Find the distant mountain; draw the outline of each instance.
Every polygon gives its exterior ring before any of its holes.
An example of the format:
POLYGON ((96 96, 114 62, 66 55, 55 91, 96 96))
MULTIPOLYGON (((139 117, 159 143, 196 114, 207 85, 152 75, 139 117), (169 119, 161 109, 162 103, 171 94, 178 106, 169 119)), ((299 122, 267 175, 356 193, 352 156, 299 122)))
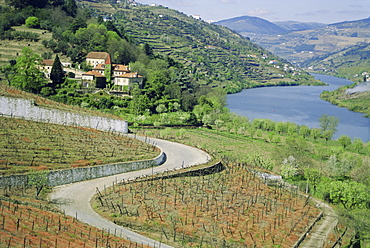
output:
POLYGON ((282 22, 273 22, 280 27, 288 31, 299 31, 315 29, 321 28, 328 25, 322 23, 308 22, 303 22, 289 21, 286 21, 282 22))
POLYGON ((328 26, 333 26, 339 29, 352 28, 370 28, 370 16, 369 18, 353 21, 348 21, 337 23, 331 24, 328 26))
POLYGON ((243 16, 233 18, 219 21, 215 23, 229 28, 245 36, 256 35, 268 35, 285 34, 294 31, 300 31, 321 28, 327 25, 326 24, 311 22, 301 22, 291 21, 277 22, 273 23, 259 17, 243 16))
MULTIPOLYGON (((369 44, 370 38, 370 18, 359 20, 349 21, 331 24, 326 26, 314 29, 287 32, 278 36, 274 35, 255 36, 251 36, 252 40, 269 51, 294 63, 303 66, 308 65, 307 61, 313 61, 318 62, 317 59, 324 59, 330 55, 357 45, 369 44)), ((362 55, 358 59, 364 59, 362 55)))
POLYGON ((245 36, 252 34, 265 35, 270 35, 287 33, 288 30, 277 25, 264 19, 258 17, 244 16, 240 16, 242 17, 237 17, 216 22, 215 24, 221 25, 229 28, 245 36))

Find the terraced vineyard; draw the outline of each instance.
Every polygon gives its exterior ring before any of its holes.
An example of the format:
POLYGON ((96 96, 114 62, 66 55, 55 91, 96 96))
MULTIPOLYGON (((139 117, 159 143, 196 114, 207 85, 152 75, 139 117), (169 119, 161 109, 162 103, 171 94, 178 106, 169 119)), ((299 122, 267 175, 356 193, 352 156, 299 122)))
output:
MULTIPOLYGON (((61 248, 72 247, 119 247, 124 248, 133 247, 137 247, 138 244, 116 236, 120 234, 102 230, 92 227, 80 222, 74 218, 53 212, 42 210, 31 206, 0 200, 0 247, 49 247, 61 248)), ((148 247, 141 244, 140 247, 148 247)))
MULTIPOLYGON (((21 51, 24 47, 28 47, 40 55, 47 51, 49 51, 41 43, 42 40, 50 40, 52 37, 52 33, 44 30, 36 29, 31 29, 24 26, 17 26, 12 28, 16 31, 25 32, 30 32, 38 35, 39 39, 36 43, 35 41, 17 40, 0 40, 0 66, 7 64, 9 60, 13 60, 17 58, 21 51)), ((64 60, 67 58, 63 58, 64 60)))
POLYGON ((160 178, 145 181, 139 180, 121 184, 106 192, 99 193, 94 199, 93 205, 97 211, 105 217, 119 224, 139 231, 150 237, 177 247, 243 247, 247 246, 260 247, 291 247, 320 212, 310 202, 308 198, 302 197, 296 192, 287 191, 280 187, 268 187, 263 181, 250 171, 246 164, 230 164, 224 172, 196 177, 184 177, 168 179, 160 178))
POLYGON ((7 175, 25 173, 32 171, 51 170, 89 166, 119 162, 132 161, 155 158, 159 153, 159 150, 152 146, 122 135, 99 131, 94 129, 83 128, 36 122, 19 119, 0 117, 0 156, 0 167, 2 175, 7 175))

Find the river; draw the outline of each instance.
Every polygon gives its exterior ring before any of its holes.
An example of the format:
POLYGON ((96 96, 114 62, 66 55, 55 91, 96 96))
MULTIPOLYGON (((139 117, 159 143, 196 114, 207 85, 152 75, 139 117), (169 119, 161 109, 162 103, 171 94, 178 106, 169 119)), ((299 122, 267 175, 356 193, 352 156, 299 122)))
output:
POLYGON ((328 86, 303 86, 281 87, 268 87, 248 89, 236 94, 227 95, 227 104, 230 111, 249 118, 251 120, 256 118, 269 119, 278 122, 292 122, 301 125, 305 125, 311 128, 319 128, 319 119, 324 113, 339 118, 338 130, 333 137, 335 139, 342 135, 349 135, 352 139, 357 137, 366 142, 370 141, 370 118, 363 118, 364 114, 350 111, 348 109, 335 106, 328 102, 320 99, 319 94, 325 90, 332 91, 343 85, 348 85, 354 83, 348 80, 331 76, 316 74, 311 74, 318 79, 330 85, 328 86))

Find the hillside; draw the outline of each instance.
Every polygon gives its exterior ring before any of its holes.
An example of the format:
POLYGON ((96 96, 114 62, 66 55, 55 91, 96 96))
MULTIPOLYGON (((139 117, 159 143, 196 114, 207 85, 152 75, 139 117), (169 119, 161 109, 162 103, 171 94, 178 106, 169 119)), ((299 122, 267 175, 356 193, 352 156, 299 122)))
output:
MULTIPOLYGON (((112 4, 108 1, 78 1, 81 10, 89 10, 93 18, 87 22, 94 23, 101 18, 108 17, 119 31, 121 36, 138 45, 148 44, 156 54, 165 57, 169 56, 188 70, 192 79, 197 81, 201 86, 225 88, 227 92, 232 93, 237 92, 245 88, 267 85, 311 84, 315 80, 304 72, 255 44, 248 39, 222 26, 204 22, 185 15, 177 11, 158 6, 112 4), (279 66, 269 63, 270 61, 277 61, 279 66)), ((44 41, 45 51, 50 51, 51 43, 59 44, 57 49, 53 49, 54 53, 61 49, 63 55, 67 55, 72 62, 81 62, 88 51, 82 45, 83 51, 73 43, 65 44, 72 41, 60 37, 63 25, 68 27, 56 13, 56 22, 62 27, 58 29, 43 24, 47 28, 60 32, 53 35, 53 42, 43 35, 51 33, 41 33, 38 43, 44 41)), ((8 61, 20 51, 15 48, 11 48, 11 54, 4 56, 3 62, 8 61)), ((138 59, 138 55, 133 58, 132 53, 138 49, 134 48, 126 52, 134 61, 138 59)), ((21 43, 17 46, 28 45, 34 46, 34 42, 21 43)), ((64 19, 71 23, 75 20, 68 16, 64 19)), ((96 44, 93 49, 100 49, 96 44)), ((4 47, 12 46, 4 43, 4 47)), ((26 30, 32 33, 33 30, 26 30)), ((41 52, 37 47, 36 51, 41 52)))
POLYGON ((315 29, 321 28, 327 25, 325 24, 313 22, 306 22, 288 21, 284 21, 282 22, 274 22, 274 24, 275 24, 286 30, 290 31, 288 32, 295 31, 299 31, 315 29))
POLYGON ((246 16, 237 17, 228 19, 215 22, 215 24, 221 25, 229 28, 233 30, 246 37, 262 36, 279 35, 286 34, 293 31, 301 31, 315 29, 323 27, 327 25, 321 23, 309 22, 286 21, 282 22, 276 22, 274 23, 258 17, 246 16))
POLYGON ((276 84, 276 81, 307 83, 306 74, 297 68, 293 72, 284 70, 284 64, 288 64, 288 67, 293 67, 288 62, 279 58, 227 28, 221 26, 204 22, 185 15, 177 11, 158 6, 141 6, 121 8, 116 5, 112 5, 117 9, 112 18, 117 25, 124 27, 125 32, 141 43, 146 43, 153 47, 155 52, 165 56, 170 56, 192 70, 197 81, 204 85, 212 87, 222 86, 230 93, 235 92, 243 88, 254 87, 262 84, 276 84), (279 61, 280 68, 270 64, 271 60, 279 61), (298 74, 305 75, 301 78, 298 74))
POLYGON ((283 28, 280 26, 258 17, 244 16, 240 16, 242 17, 237 17, 225 20, 218 21, 214 23, 220 25, 221 25, 229 28, 239 33, 244 36, 252 35, 260 35, 262 34, 267 35, 282 34, 287 32, 287 29, 283 28))
POLYGON ((318 57, 315 57, 303 63, 303 66, 312 70, 318 71, 322 71, 326 73, 349 79, 355 82, 363 82, 367 78, 370 71, 370 45, 367 43, 363 43, 361 44, 352 46, 348 48, 343 49, 337 52, 332 53, 318 57))
POLYGON ((370 18, 366 19, 333 24, 332 24, 319 28, 308 30, 290 32, 286 34, 282 34, 278 36, 264 36, 254 37, 253 39, 256 43, 274 53, 298 65, 306 64, 307 61, 313 59, 322 59, 329 55, 340 51, 349 47, 368 43, 370 36, 370 18))
MULTIPOLYGON (((8 201, 1 198, 0 203, 2 209, 0 216, 2 220, 2 227, 0 231, 0 247, 22 248, 27 247, 73 247, 77 248, 90 247, 131 247, 139 244, 119 237, 114 236, 97 228, 88 225, 73 218, 54 211, 40 209, 40 204, 34 204, 24 203, 18 200, 8 201), (38 205, 38 207, 32 206, 33 205, 38 205)), ((140 247, 150 248, 149 246, 140 244, 140 247)))

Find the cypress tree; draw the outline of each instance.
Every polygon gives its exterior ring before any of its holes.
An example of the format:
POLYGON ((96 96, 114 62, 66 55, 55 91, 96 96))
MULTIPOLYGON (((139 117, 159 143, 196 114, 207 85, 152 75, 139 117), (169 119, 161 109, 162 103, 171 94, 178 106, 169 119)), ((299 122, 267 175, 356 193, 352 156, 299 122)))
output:
POLYGON ((54 89, 60 85, 64 82, 64 73, 63 68, 58 56, 57 54, 53 63, 50 75, 50 79, 52 80, 52 85, 50 86, 54 89))

